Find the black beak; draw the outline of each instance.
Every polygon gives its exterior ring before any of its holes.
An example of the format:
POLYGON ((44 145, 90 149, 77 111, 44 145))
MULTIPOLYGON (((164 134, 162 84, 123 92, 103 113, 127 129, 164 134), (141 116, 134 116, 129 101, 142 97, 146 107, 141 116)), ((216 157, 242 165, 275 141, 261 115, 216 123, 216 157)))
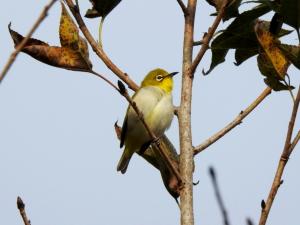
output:
POLYGON ((171 72, 173 73, 169 73, 167 76, 173 77, 174 76, 179 73, 177 72, 171 72))

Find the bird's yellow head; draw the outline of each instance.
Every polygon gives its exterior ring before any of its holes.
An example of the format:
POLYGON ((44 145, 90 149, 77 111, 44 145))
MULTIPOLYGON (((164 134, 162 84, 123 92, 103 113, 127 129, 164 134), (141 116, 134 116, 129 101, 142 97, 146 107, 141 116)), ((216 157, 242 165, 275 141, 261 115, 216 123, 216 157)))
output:
POLYGON ((144 79, 141 84, 141 87, 151 86, 155 86, 160 88, 164 90, 166 93, 170 93, 172 91, 173 87, 173 76, 177 74, 178 72, 169 73, 162 69, 158 68, 149 72, 144 79))

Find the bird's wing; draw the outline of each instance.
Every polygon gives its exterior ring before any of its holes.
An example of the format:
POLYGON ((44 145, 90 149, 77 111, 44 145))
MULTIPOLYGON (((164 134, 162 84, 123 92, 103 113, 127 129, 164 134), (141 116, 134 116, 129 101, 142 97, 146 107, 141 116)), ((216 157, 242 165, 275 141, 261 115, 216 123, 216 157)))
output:
MULTIPOLYGON (((143 114, 144 118, 147 118, 148 114, 154 109, 157 104, 161 99, 163 94, 161 90, 155 87, 145 87, 138 90, 132 97, 133 101, 137 103, 138 108, 141 112, 143 114)), ((127 110, 126 116, 125 116, 122 128, 120 141, 120 147, 123 147, 128 131, 128 129, 132 132, 142 126, 139 121, 139 119, 135 112, 133 108, 129 106, 127 110)))
POLYGON ((128 117, 126 113, 126 116, 125 116, 121 132, 120 143, 120 148, 122 148, 124 144, 125 140, 125 138, 128 126, 127 127, 128 123, 128 117))

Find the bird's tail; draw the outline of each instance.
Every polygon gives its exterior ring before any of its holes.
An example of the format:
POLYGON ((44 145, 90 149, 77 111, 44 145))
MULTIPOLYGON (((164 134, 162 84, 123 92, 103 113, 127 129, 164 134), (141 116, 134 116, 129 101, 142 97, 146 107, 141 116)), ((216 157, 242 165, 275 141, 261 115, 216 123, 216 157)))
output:
POLYGON ((123 175, 126 171, 133 153, 131 153, 126 147, 121 157, 117 166, 117 171, 121 171, 121 172, 123 175))

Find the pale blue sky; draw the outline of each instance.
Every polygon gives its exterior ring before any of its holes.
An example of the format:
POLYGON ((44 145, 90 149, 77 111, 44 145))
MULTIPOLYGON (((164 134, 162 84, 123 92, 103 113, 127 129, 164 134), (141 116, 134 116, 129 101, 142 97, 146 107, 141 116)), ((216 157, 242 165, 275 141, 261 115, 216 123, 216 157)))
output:
MULTIPOLYGON (((0 203, 1 224, 22 224, 16 205, 17 195, 21 196, 25 202, 28 215, 34 225, 71 225, 128 224, 132 225, 179 224, 179 211, 176 204, 164 188, 159 173, 138 156, 134 156, 125 176, 116 172, 116 164, 122 154, 112 126, 116 120, 122 121, 127 104, 116 92, 101 80, 85 73, 62 70, 41 63, 21 53, 0 87, 0 176, 1 180, 0 203)), ((260 214, 260 201, 267 196, 284 142, 292 104, 291 98, 287 92, 279 92, 271 95, 238 127, 204 152, 196 157, 195 181, 200 180, 199 185, 194 188, 195 220, 198 225, 223 224, 208 174, 208 168, 211 164, 216 168, 222 193, 232 224, 244 224, 247 216, 257 222, 260 214)), ((115 63, 139 83, 148 71, 157 67, 162 67, 170 71, 181 71, 181 65, 183 17, 176 0, 154 1, 123 0, 105 21, 103 33, 104 48, 115 63)), ((256 66, 256 59, 249 60, 239 67, 234 66, 233 53, 228 54, 226 63, 219 66, 209 76, 203 77, 200 70, 209 68, 210 58, 209 52, 200 65, 195 77, 193 97, 193 144, 197 145, 224 126, 255 99, 266 86, 256 66)), ((14 47, 6 27, 12 21, 12 28, 25 35, 48 0, 28 1, 7 1, 2 4, 0 22, 1 42, 0 68, 4 65, 14 47)), ((275 225, 290 224, 299 224, 300 181, 298 176, 300 158, 298 145, 287 166, 283 185, 280 189, 269 219, 269 224, 275 225)), ((60 5, 56 4, 51 10, 49 16, 33 36, 56 46, 59 42, 58 31, 60 5)), ((207 16, 215 10, 203 1, 199 1, 195 37, 199 40, 214 18, 207 16)), ((116 83, 116 78, 92 52, 91 57, 95 70, 104 74, 116 83)), ((167 134, 178 149, 178 128, 176 118, 167 134)), ((175 78, 174 102, 178 105, 180 90, 180 75, 175 78)), ((296 86, 300 82, 299 71, 292 68, 290 72, 292 83, 296 86)), ((86 19, 86 23, 96 38, 98 21, 86 19)), ((79 0, 83 13, 89 6, 89 2, 79 0)), ((295 34, 289 41, 297 43, 295 34)))

